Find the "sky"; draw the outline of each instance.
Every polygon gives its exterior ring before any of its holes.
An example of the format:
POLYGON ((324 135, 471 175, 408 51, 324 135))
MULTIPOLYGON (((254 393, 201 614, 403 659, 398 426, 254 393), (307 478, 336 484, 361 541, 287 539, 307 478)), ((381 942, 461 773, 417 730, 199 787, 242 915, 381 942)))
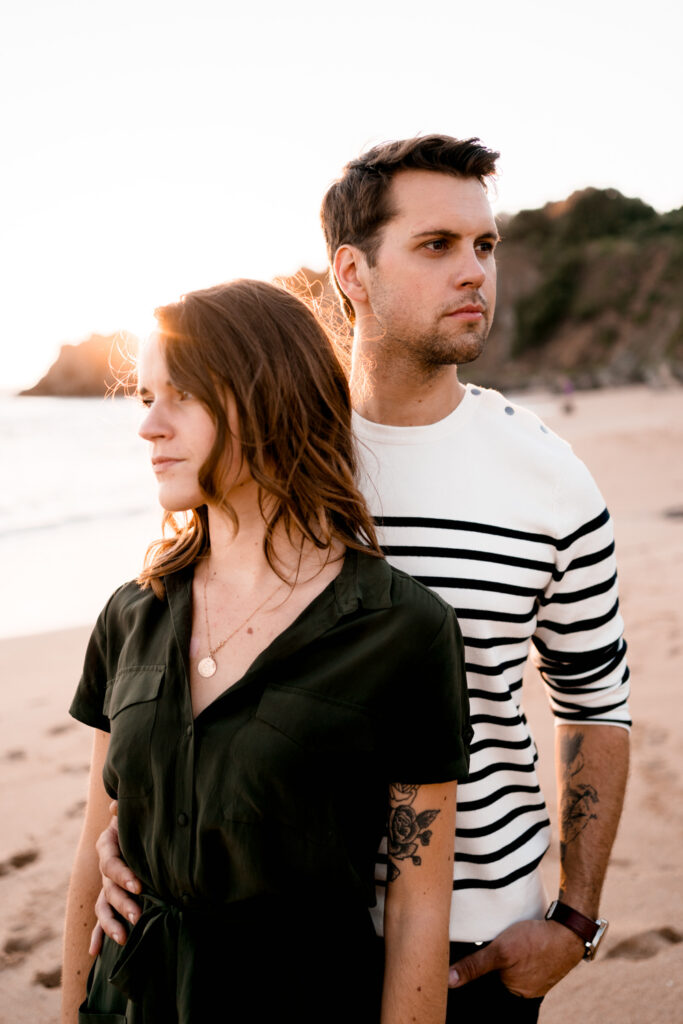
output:
POLYGON ((357 0, 237 5, 226 0, 116 0, 16 0, 0 14, 0 176, 0 276, 3 314, 0 392, 31 385, 44 373, 63 343, 122 329, 145 333, 155 307, 195 288, 242 276, 266 278, 326 264, 318 214, 321 196, 347 161, 377 142, 428 132, 477 137, 502 154, 494 206, 498 213, 536 207, 587 186, 615 187, 664 211, 683 205, 680 45, 683 7, 659 0, 632 8, 621 0, 573 0, 572 4, 532 0, 491 0, 477 5, 448 0, 357 0))

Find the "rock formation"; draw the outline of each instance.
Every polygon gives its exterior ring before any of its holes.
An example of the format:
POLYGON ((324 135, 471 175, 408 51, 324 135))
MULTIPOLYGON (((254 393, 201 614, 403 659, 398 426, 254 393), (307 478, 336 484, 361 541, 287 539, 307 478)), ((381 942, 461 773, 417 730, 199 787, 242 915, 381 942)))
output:
MULTIPOLYGON (((627 198, 614 189, 599 190, 591 188, 574 193, 565 201, 499 218, 502 240, 498 257, 498 302, 494 325, 485 351, 475 364, 461 369, 462 378, 502 389, 532 387, 590 387, 648 381, 655 384, 683 379, 683 208, 661 215, 639 200, 627 198)), ((117 338, 94 336, 79 346, 65 345, 49 373, 26 394, 101 395, 130 369, 130 361, 120 353, 117 338)), ((351 336, 327 274, 303 268, 295 277, 279 279, 321 313, 331 331, 342 362, 348 367, 351 336)))
POLYGON ((134 366, 133 355, 137 347, 137 341, 130 335, 122 332, 111 336, 93 335, 85 341, 77 345, 66 344, 62 346, 58 357, 45 376, 32 388, 22 391, 21 395, 40 396, 98 397, 108 393, 127 382, 134 366))

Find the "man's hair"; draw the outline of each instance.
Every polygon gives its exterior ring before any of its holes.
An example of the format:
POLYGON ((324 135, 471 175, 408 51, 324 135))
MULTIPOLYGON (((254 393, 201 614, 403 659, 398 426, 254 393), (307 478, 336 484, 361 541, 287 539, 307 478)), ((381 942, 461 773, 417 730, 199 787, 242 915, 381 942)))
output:
MULTIPOLYGON (((340 179, 333 183, 324 196, 321 209, 321 218, 331 269, 337 249, 344 244, 356 246, 363 252, 370 266, 374 266, 381 239, 381 228, 397 213, 390 201, 390 189, 394 176, 401 170, 426 170, 479 180, 484 188, 495 173, 495 164, 500 154, 487 148, 476 138, 459 140, 449 136, 433 134, 384 143, 374 147, 346 165, 340 179)), ((354 316, 352 305, 340 287, 332 268, 332 276, 346 316, 353 324, 354 316)))
MULTIPOLYGON (((357 458, 351 431, 351 403, 347 382, 323 326, 301 301, 280 287, 257 281, 239 280, 184 295, 179 301, 155 310, 169 376, 176 389, 189 392, 205 406, 215 423, 216 438, 208 458, 199 471, 199 483, 206 501, 220 507, 237 525, 237 517, 228 500, 224 483, 233 463, 245 463, 259 488, 260 510, 266 524, 264 551, 270 566, 281 576, 274 549, 274 531, 279 525, 298 547, 302 535, 320 550, 330 549, 334 541, 381 556, 372 519, 356 483, 357 458), (225 398, 228 391, 234 396, 239 424, 239 439, 232 437, 225 398)), ((184 524, 169 511, 163 517, 165 537, 151 544, 137 582, 163 597, 163 576, 193 563, 210 550, 206 504, 186 511, 184 524)))

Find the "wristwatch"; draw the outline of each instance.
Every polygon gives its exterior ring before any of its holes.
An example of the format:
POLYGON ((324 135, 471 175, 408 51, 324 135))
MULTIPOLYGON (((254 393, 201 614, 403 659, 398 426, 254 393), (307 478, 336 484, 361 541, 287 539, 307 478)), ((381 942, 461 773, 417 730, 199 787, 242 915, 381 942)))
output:
POLYGON ((558 900, 554 900, 545 915, 545 920, 553 920, 570 929, 584 941, 585 950, 583 959, 589 961, 594 959, 598 947, 608 927, 608 920, 601 918, 594 920, 584 915, 558 900))

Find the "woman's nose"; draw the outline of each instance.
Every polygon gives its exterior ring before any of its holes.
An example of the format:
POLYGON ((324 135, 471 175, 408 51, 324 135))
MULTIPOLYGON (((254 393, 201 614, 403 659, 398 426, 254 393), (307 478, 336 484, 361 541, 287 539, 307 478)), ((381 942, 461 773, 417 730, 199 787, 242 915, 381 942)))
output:
POLYGON ((139 436, 148 441, 152 441, 161 437, 169 436, 172 432, 168 421, 155 401, 148 409, 138 429, 139 436))

